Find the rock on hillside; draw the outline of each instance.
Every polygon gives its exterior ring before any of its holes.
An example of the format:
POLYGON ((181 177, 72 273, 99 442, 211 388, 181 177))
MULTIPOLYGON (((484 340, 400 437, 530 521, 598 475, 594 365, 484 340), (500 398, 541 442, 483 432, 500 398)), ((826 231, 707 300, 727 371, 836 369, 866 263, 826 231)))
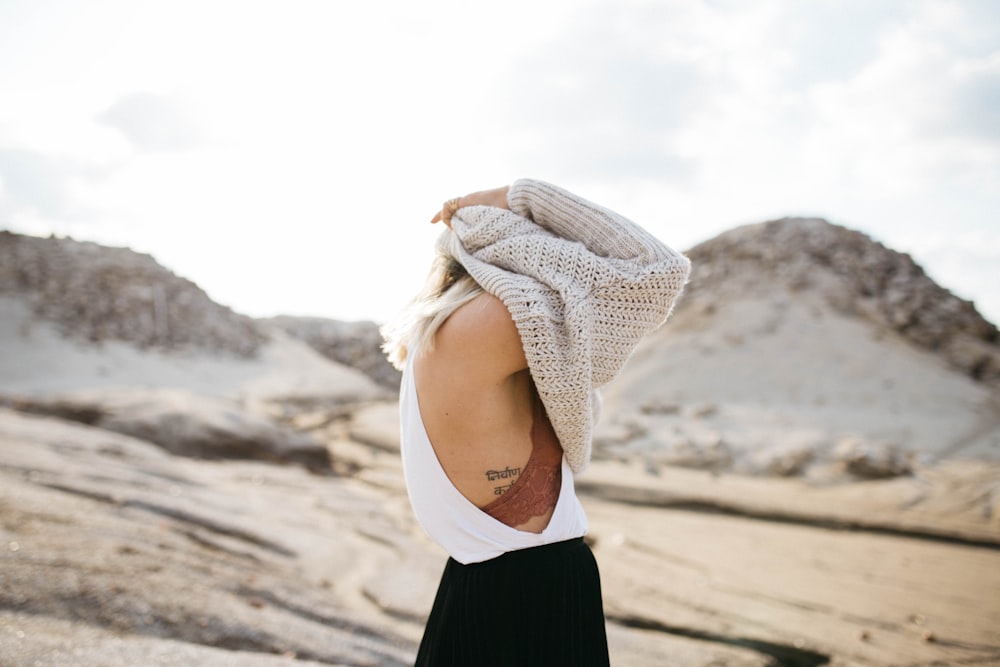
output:
POLYGON ((926 463, 953 458, 1000 459, 1000 348, 995 327, 978 315, 974 307, 933 283, 910 258, 890 250, 859 233, 815 219, 786 219, 734 229, 689 251, 694 266, 690 285, 669 323, 644 341, 619 378, 606 389, 605 421, 597 428, 597 456, 647 459, 650 465, 673 464, 723 470, 786 475, 844 470, 860 477, 893 476, 910 471, 916 457, 926 463))
POLYGON ((398 390, 401 375, 388 361, 381 349, 382 340, 377 323, 367 321, 347 322, 315 317, 280 316, 263 320, 267 324, 277 326, 295 338, 301 340, 326 357, 361 371, 385 388, 398 390))
POLYGON ((695 267, 691 282, 681 308, 710 308, 712 303, 769 289, 776 283, 801 293, 813 293, 842 313, 864 317, 879 328, 892 331, 920 347, 938 354, 973 378, 994 383, 1000 382, 1000 336, 996 326, 983 318, 972 303, 955 296, 928 277, 909 255, 893 251, 862 233, 817 219, 789 218, 735 228, 697 246, 688 253, 695 267))
POLYGON ((255 355, 267 338, 266 331, 251 319, 214 302, 197 285, 165 269, 150 256, 124 248, 113 248, 66 238, 39 238, 0 230, 0 295, 15 295, 27 301, 35 317, 54 323, 64 336, 88 342, 123 341, 140 347, 167 350, 194 350, 248 357, 255 355))
POLYGON ((21 412, 53 416, 145 440, 179 456, 214 460, 227 459, 254 459, 278 463, 299 463, 316 472, 329 472, 330 455, 325 443, 248 408, 239 401, 176 389, 132 388, 128 389, 79 391, 55 396, 18 398, 10 404, 21 412))

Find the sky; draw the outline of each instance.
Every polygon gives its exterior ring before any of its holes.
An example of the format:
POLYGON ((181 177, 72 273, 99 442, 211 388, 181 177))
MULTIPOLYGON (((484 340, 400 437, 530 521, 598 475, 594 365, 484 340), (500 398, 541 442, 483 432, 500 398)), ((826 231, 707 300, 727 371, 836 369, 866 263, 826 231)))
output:
POLYGON ((895 250, 908 253, 940 284, 974 303, 993 323, 1000 320, 1000 4, 992 0, 512 0, 490 3, 465 1, 217 0, 0 0, 0 228, 29 234, 69 236, 149 253, 172 271, 195 282, 219 302, 252 316, 287 314, 387 321, 405 304, 424 280, 439 229, 428 222, 445 199, 527 177, 547 180, 624 214, 681 251, 735 226, 788 216, 817 216, 865 233, 895 250))

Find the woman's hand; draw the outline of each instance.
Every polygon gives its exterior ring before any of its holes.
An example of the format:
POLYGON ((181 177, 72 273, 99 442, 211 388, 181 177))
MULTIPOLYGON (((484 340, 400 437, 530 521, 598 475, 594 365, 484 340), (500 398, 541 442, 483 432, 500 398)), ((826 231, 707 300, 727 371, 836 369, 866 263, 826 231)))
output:
POLYGON ((444 203, 442 209, 432 218, 431 223, 442 222, 450 228, 452 217, 457 210, 464 207, 480 205, 508 209, 507 197, 509 186, 503 186, 494 189, 475 192, 464 196, 451 199, 444 203))

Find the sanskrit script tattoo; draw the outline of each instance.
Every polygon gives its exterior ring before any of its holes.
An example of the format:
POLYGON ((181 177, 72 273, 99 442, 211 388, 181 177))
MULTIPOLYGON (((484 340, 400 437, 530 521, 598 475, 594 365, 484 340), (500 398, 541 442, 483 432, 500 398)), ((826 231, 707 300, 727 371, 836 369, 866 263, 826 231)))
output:
POLYGON ((489 470, 484 473, 490 482, 499 482, 499 485, 494 487, 494 495, 499 496, 503 494, 513 486, 522 469, 520 468, 511 468, 508 466, 501 470, 489 470))

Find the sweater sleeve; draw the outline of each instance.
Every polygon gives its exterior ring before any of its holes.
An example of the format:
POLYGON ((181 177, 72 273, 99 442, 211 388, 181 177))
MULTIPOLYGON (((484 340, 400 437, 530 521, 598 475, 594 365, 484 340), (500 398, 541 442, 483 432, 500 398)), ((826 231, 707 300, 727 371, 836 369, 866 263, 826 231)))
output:
POLYGON ((522 179, 515 182, 507 195, 511 211, 488 207, 462 208, 451 220, 461 260, 486 290, 502 298, 518 322, 528 318, 528 311, 546 303, 546 311, 559 313, 563 328, 574 336, 575 353, 582 353, 594 361, 592 383, 597 387, 613 378, 640 338, 666 321, 687 280, 690 268, 689 260, 628 219, 552 185, 539 181, 522 179))
POLYGON ((511 186, 508 195, 510 211, 480 206, 461 209, 453 219, 453 230, 464 251, 496 268, 534 278, 557 289, 565 301, 586 298, 601 290, 603 300, 614 299, 614 290, 625 289, 634 297, 634 290, 644 285, 661 293, 653 301, 668 305, 664 318, 686 282, 690 269, 689 260, 625 217, 590 202, 556 186, 536 180, 520 179, 511 186))
POLYGON ((512 184, 508 193, 508 204, 514 213, 534 221, 557 236, 581 242, 588 250, 598 256, 632 261, 639 265, 648 265, 663 261, 684 263, 688 261, 645 230, 621 215, 579 197, 561 188, 541 181, 529 179, 519 179, 512 184))

